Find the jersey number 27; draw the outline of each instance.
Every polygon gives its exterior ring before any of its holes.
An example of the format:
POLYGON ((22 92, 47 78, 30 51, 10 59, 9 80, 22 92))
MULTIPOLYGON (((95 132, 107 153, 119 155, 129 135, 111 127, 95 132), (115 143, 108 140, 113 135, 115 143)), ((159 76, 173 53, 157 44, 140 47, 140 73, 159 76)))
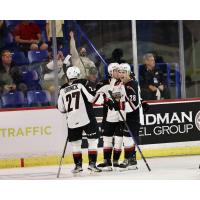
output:
POLYGON ((80 92, 78 91, 76 92, 72 92, 74 93, 69 94, 66 96, 66 100, 68 103, 68 112, 70 112, 76 109, 79 109, 79 104, 80 92), (71 107, 72 98, 75 98, 75 106, 73 107, 71 107))

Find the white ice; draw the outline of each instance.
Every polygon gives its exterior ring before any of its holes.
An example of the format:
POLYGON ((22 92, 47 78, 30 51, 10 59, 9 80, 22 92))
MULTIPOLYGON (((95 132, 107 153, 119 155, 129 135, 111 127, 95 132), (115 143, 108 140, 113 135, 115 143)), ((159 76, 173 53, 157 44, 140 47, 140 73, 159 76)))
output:
MULTIPOLYGON (((200 163, 200 155, 193 156, 183 156, 169 157, 151 158, 147 158, 147 162, 151 168, 151 172, 148 171, 142 159, 138 161, 138 170, 131 170, 123 172, 118 172, 116 171, 110 172, 94 173, 92 174, 88 172, 86 163, 84 166, 84 171, 79 175, 74 176, 71 172, 73 165, 63 165, 59 179, 72 180, 80 179, 81 180, 91 179, 99 180, 104 179, 111 180, 116 179, 121 180, 119 179, 128 180, 126 179, 137 180, 141 179, 144 180, 153 180, 157 179, 162 180, 200 180, 200 171, 199 167, 200 163)), ((21 179, 26 180, 30 180, 34 179, 39 180, 50 180, 57 179, 56 177, 58 169, 58 166, 43 166, 41 167, 14 168, 8 169, 0 169, 0 179, 6 179, 17 180, 21 179)))

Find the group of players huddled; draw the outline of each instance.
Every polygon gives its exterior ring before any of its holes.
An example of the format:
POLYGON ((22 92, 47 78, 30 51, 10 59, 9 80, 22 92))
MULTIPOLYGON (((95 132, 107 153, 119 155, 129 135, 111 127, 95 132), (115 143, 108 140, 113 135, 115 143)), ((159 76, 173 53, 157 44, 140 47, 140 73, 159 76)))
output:
POLYGON ((100 81, 94 88, 94 84, 91 84, 89 80, 83 79, 79 79, 80 75, 80 71, 78 67, 74 66, 67 68, 66 75, 69 82, 61 86, 58 101, 58 108, 62 113, 66 113, 67 117, 68 135, 69 142, 71 142, 75 167, 72 171, 74 174, 83 171, 82 164, 82 151, 81 147, 83 130, 86 133, 88 141, 88 157, 89 163, 88 170, 95 172, 108 171, 112 171, 113 169, 126 170, 137 169, 136 151, 134 141, 130 135, 119 112, 120 111, 127 123, 131 131, 137 139, 140 126, 143 120, 143 109, 147 109, 147 104, 143 102, 140 96, 140 89, 137 81, 131 71, 130 65, 126 63, 119 64, 117 63, 112 63, 108 65, 109 80, 100 81), (97 165, 97 159, 99 136, 97 123, 93 107, 94 104, 103 105, 102 135, 103 137, 103 150, 104 162, 97 165), (120 163, 119 160, 123 147, 124 149, 124 161, 120 163))

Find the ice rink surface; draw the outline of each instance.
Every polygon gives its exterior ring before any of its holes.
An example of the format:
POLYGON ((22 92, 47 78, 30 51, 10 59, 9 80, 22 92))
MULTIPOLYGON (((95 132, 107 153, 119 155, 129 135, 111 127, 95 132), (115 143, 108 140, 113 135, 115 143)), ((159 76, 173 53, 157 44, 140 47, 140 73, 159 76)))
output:
MULTIPOLYGON (((91 174, 87 169, 87 164, 84 165, 84 170, 81 174, 74 176, 71 172, 74 166, 72 165, 64 165, 63 164, 59 180, 103 180, 107 179, 108 180, 143 180, 200 180, 200 171, 199 167, 200 161, 200 155, 193 156, 184 156, 168 157, 152 158, 148 158, 147 161, 152 170, 150 173, 147 169, 142 159, 138 161, 138 170, 132 170, 121 172, 115 171, 109 172, 95 173, 91 174)), ((52 180, 57 179, 56 177, 58 169, 58 166, 43 166, 41 167, 14 168, 8 169, 0 169, 0 179, 11 180, 52 180)))

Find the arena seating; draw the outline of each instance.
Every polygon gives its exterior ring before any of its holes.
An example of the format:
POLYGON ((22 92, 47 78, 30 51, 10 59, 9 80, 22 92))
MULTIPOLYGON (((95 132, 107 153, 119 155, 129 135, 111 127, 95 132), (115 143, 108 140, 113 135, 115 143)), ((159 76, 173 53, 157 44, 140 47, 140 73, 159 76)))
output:
POLYGON ((27 101, 29 106, 46 106, 50 105, 51 101, 51 97, 49 92, 45 90, 34 90, 32 91, 28 91, 27 94, 27 101))
POLYGON ((14 91, 16 92, 9 92, 1 96, 1 101, 2 99, 1 103, 3 108, 9 108, 22 107, 26 104, 25 100, 24 95, 23 93, 19 91, 14 91))
POLYGON ((48 60, 48 51, 46 50, 43 50, 39 51, 28 51, 28 55, 29 63, 31 64, 36 63, 43 62, 48 60))
POLYGON ((26 84, 26 85, 29 91, 30 90, 40 90, 42 89, 40 84, 39 82, 40 80, 38 74, 36 70, 32 70, 28 69, 29 70, 24 69, 26 70, 22 70, 21 73, 21 81, 26 84))
POLYGON ((25 65, 29 64, 29 61, 27 57, 26 59, 24 52, 18 51, 16 51, 12 53, 12 57, 13 61, 16 65, 25 65))
POLYGON ((5 24, 7 28, 11 31, 20 21, 18 20, 5 20, 5 24))
POLYGON ((5 37, 4 40, 6 45, 10 45, 10 44, 14 43, 14 39, 13 35, 9 32, 5 37))
POLYGON ((48 43, 48 40, 46 30, 42 30, 41 33, 42 41, 46 43, 48 43))
POLYGON ((35 23, 40 27, 41 31, 45 29, 46 27, 46 20, 34 20, 34 24, 35 23))

